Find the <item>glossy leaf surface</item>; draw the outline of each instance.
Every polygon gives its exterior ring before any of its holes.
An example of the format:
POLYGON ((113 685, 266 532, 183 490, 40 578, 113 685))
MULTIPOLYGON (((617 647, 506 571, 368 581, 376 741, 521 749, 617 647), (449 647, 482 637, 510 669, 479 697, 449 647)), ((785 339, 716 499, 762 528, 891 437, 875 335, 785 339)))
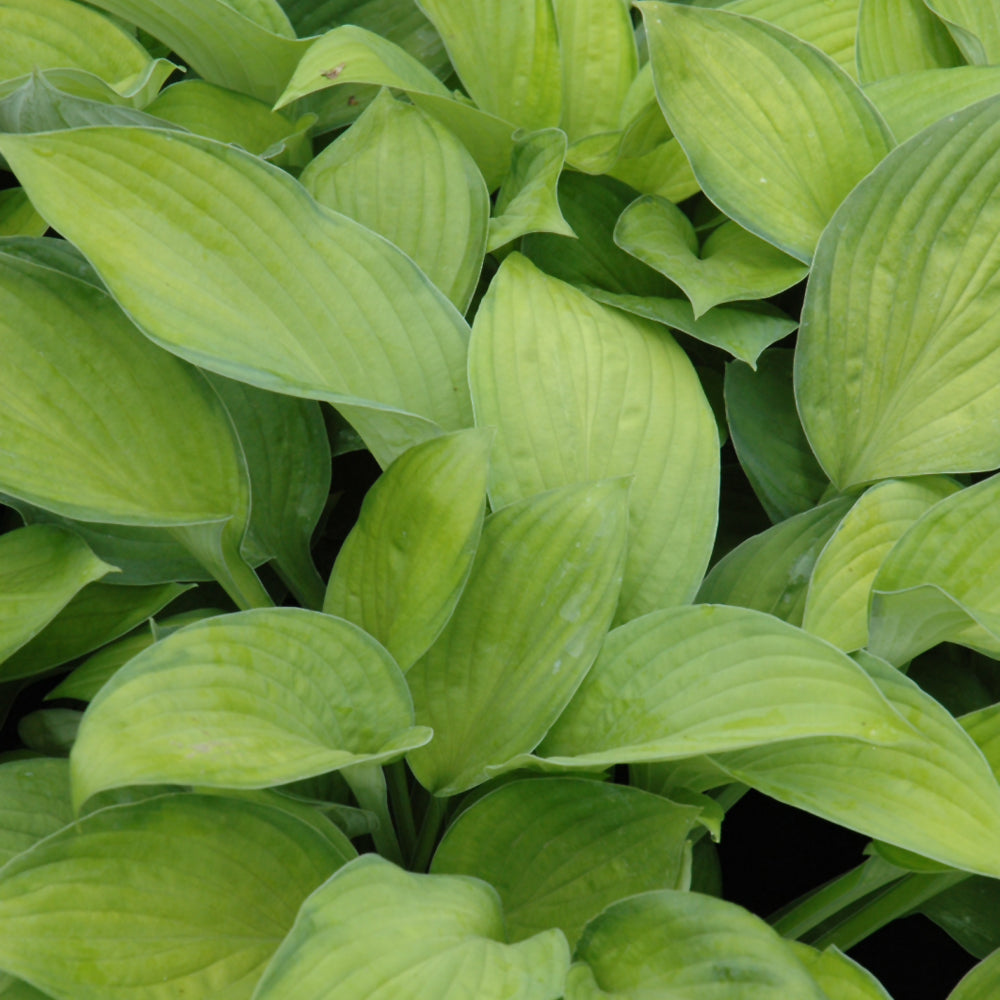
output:
POLYGON ((561 994, 570 954, 564 937, 558 930, 547 930, 523 942, 507 944, 500 901, 492 888, 479 880, 456 876, 407 873, 374 855, 365 855, 342 869, 307 900, 290 935, 274 957, 254 995, 254 1000, 280 1000, 291 995, 302 1000, 451 1000, 474 996, 483 1000, 501 1000, 515 996, 522 1000, 556 1000, 561 994))
POLYGON ((401 673, 386 652, 356 626, 317 612, 288 608, 260 610, 212 618, 162 639, 119 670, 90 704, 71 757, 75 803, 80 804, 101 789, 133 784, 171 783, 259 789, 360 763, 379 762, 426 742, 430 733, 412 727, 412 704, 401 673))

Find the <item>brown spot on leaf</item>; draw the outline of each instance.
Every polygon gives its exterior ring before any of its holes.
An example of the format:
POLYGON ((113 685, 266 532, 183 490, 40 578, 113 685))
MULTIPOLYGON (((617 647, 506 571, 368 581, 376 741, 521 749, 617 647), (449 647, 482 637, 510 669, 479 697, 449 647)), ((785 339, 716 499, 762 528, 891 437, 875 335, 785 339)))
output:
POLYGON ((329 70, 323 71, 321 75, 328 79, 333 80, 340 76, 346 67, 346 63, 342 63, 329 70))

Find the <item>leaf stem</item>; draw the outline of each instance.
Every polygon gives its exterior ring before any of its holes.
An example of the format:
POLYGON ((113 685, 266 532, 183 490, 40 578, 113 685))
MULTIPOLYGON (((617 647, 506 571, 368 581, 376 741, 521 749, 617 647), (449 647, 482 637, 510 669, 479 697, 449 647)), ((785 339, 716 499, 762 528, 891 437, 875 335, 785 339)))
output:
POLYGON ((408 773, 404 760, 399 760, 387 766, 388 791, 392 812, 395 817, 404 858, 412 858, 416 848, 417 834, 411 799, 409 791, 408 773))
POLYGON ((275 558, 272 564, 277 574, 302 606, 312 610, 322 610, 326 587, 314 564, 308 548, 298 546, 282 553, 275 558))
POLYGON ((448 807, 448 800, 431 795, 429 799, 410 867, 411 871, 422 872, 427 872, 437 841, 437 837, 448 807))
POLYGON ((372 834, 377 850, 383 857, 399 866, 403 866, 403 857, 395 829, 390 818, 385 777, 381 767, 375 764, 357 764, 343 769, 341 773, 349 785, 360 807, 374 814, 377 819, 377 824, 372 834))

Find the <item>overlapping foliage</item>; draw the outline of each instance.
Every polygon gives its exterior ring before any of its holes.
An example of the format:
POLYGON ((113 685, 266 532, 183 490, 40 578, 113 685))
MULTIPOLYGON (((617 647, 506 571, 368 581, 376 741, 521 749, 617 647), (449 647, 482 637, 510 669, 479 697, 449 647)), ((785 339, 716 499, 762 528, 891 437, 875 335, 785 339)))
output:
POLYGON ((7 1000, 327 1000, 585 1000, 710 995, 724 1000, 885 1000, 883 986, 842 952, 893 918, 922 908, 981 961, 949 1000, 1000 993, 1000 682, 1000 308, 1000 21, 995 4, 932 0, 160 0, 0 0, 0 530, 0 698, 10 749, 0 761, 0 994, 7 1000), (767 922, 719 896, 714 848, 729 809, 749 787, 871 838, 868 860, 767 922), (348 474, 365 450, 380 468, 372 487, 348 474), (55 700, 26 715, 22 692, 55 700))

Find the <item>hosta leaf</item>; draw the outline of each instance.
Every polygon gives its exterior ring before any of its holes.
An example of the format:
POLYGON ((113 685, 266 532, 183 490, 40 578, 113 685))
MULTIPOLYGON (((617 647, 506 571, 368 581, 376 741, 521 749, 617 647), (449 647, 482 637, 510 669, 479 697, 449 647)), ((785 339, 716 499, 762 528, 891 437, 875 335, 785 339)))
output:
MULTIPOLYGON (((235 552, 246 524, 248 499, 245 467, 224 409, 199 374, 149 343, 103 291, 54 270, 7 255, 0 255, 0 337, 6 361, 0 374, 0 438, 6 457, 0 474, 0 490, 60 514, 82 520, 188 529, 188 547, 235 592, 262 596, 259 584, 235 552)), ((50 138, 62 138, 72 133, 51 133, 50 138)))
POLYGON ((1000 910, 1000 884, 997 880, 980 876, 972 876, 934 896, 921 904, 919 912, 928 917, 971 954, 981 959, 1000 946, 1000 924, 996 918, 1000 910))
POLYGON ((49 757, 36 759, 10 761, 0 764, 0 866, 44 838, 70 824, 74 818, 71 806, 68 761, 49 757))
POLYGON ((0 191, 0 237, 24 236, 40 237, 48 230, 48 225, 36 211, 22 188, 14 187, 0 191))
POLYGON ((676 759, 745 746, 805 737, 822 731, 876 742, 897 740, 909 731, 868 677, 850 658, 822 641, 768 615, 741 608, 701 605, 652 613, 611 632, 584 683, 537 750, 545 758, 574 758, 576 765, 676 759))
POLYGON ((567 147, 565 133, 559 129, 547 129, 517 137, 512 154, 510 169, 497 196, 494 218, 490 219, 487 249, 491 252, 528 232, 548 232, 571 237, 575 235, 561 213, 557 195, 557 183, 563 168, 567 147))
POLYGON ((553 0, 558 31, 563 91, 563 104, 560 124, 572 142, 599 133, 617 129, 619 112, 638 69, 636 45, 627 5, 620 0, 553 0))
POLYGON ((647 197, 639 199, 626 209, 618 221, 614 236, 616 244, 662 273, 681 288, 692 302, 696 319, 718 304, 743 299, 763 299, 781 292, 802 279, 809 270, 806 266, 733 222, 725 223, 712 231, 701 247, 692 224, 680 209, 666 199, 647 197))
POLYGON ((735 904, 698 893, 663 890, 638 895, 611 905, 589 924, 575 952, 576 961, 567 978, 565 1000, 590 1000, 646 998, 654 1000, 685 996, 751 997, 755 1000, 825 1000, 825 995, 785 941, 761 919, 735 904))
POLYGON ((451 616, 468 577, 480 535, 484 513, 490 435, 471 430, 434 439, 403 453, 367 492, 357 523, 341 547, 329 583, 322 610, 355 622, 381 642, 405 672, 427 650, 451 616))
POLYGON ((615 294, 590 285, 579 285, 581 289, 596 301, 657 322, 721 349, 753 366, 766 348, 795 330, 798 323, 767 302, 716 306, 697 319, 687 299, 615 294))
POLYGON ((253 98, 202 80, 191 79, 179 82, 169 87, 145 108, 146 113, 175 124, 197 134, 241 146, 250 152, 282 164, 290 163, 301 166, 311 158, 311 148, 305 133, 311 119, 306 117, 295 123, 282 114, 271 110, 269 105, 253 98))
POLYGON ((220 616, 190 626, 159 641, 119 670, 89 705, 71 758, 75 801, 78 805, 102 789, 132 784, 171 783, 224 787, 258 788, 284 783, 359 763, 383 761, 427 741, 429 732, 412 728, 413 708, 403 677, 389 655, 359 628, 342 620, 302 609, 280 608, 220 616))
POLYGON ((641 3, 658 95, 670 128, 684 148, 703 191, 740 225, 800 260, 810 262, 820 234, 847 193, 892 148, 889 133, 876 111, 846 73, 812 46, 763 21, 721 11, 653 2, 641 3))
POLYGON ((962 65, 964 60, 944 24, 933 14, 924 0, 861 0, 858 16, 857 62, 860 79, 865 83, 902 74, 908 74, 929 69, 962 65))
POLYGON ((419 0, 419 5, 441 36, 453 65, 468 93, 482 110, 530 131, 559 125, 562 105, 562 83, 556 23, 552 0, 529 0, 513 5, 503 0, 419 0))
POLYGON ((489 770, 533 749, 556 719, 592 664, 612 618, 621 584, 627 526, 627 482, 622 479, 562 488, 502 508, 487 519, 468 583, 453 614, 438 640, 408 674, 418 723, 434 728, 434 741, 408 757, 416 777, 430 790, 443 796, 475 786, 487 778, 489 770))
MULTIPOLYGON (((692 171, 690 163, 679 142, 672 138, 645 153, 632 156, 623 156, 608 170, 608 174, 628 185, 639 193, 663 197, 677 204, 700 191, 700 186, 692 171)), ((663 117, 657 105, 657 114, 663 117)))
POLYGON ((317 402, 273 393, 214 375, 209 379, 233 420, 248 467, 252 497, 250 523, 242 546, 251 565, 274 559, 276 569, 304 605, 317 608, 322 604, 323 583, 312 561, 310 542, 330 493, 331 471, 330 447, 320 406, 317 402))
POLYGON ((996 510, 1000 489, 1000 476, 993 477, 948 497, 928 511, 906 531, 884 561, 873 584, 869 648, 892 662, 901 663, 939 642, 947 640, 980 649, 995 658, 1000 656, 1000 582, 994 569, 1000 554, 1000 510, 996 510))
POLYGON ((130 125, 160 128, 172 128, 171 124, 131 107, 73 95, 57 89, 37 70, 24 83, 0 100, 0 132, 11 133, 39 132, 94 125, 130 125))
POLYGON ((296 39, 286 19, 283 27, 277 17, 265 26, 260 16, 253 18, 254 8, 269 8, 272 15, 280 10, 276 2, 237 0, 95 0, 94 5, 140 27, 164 43, 186 61, 207 81, 270 102, 280 94, 310 42, 296 39))
POLYGON ((39 633, 70 601, 85 586, 112 572, 114 568, 96 557, 86 544, 76 536, 55 527, 36 525, 13 530, 0 536, 0 661, 4 660, 39 633))
MULTIPOLYGON (((91 266, 77 249, 62 238, 20 235, 0 238, 0 251, 5 255, 28 260, 36 264, 62 272, 100 288, 104 287, 91 266)), ((3 502, 10 503, 9 498, 3 502)))
POLYGON ((268 966, 253 1000, 378 1000, 463 1000, 473 996, 480 1000, 554 1000, 561 996, 570 954, 564 936, 555 928, 515 944, 507 944, 500 902, 494 889, 480 881, 460 876, 422 875, 403 871, 371 853, 349 863, 306 901, 293 929, 268 966))
POLYGON ((943 477, 929 477, 924 479, 884 481, 867 490, 840 522, 815 563, 809 583, 802 627, 847 652, 868 645, 868 608, 872 584, 883 560, 911 525, 935 504, 958 490, 958 484, 943 477))
POLYGON ((8 498, 8 502, 28 524, 50 524, 65 528, 80 536, 101 559, 116 566, 121 571, 105 582, 126 586, 141 586, 177 581, 198 581, 211 579, 211 573, 175 538, 160 529, 129 525, 104 524, 74 520, 13 498, 8 498))
POLYGON ((262 969, 292 925, 302 900, 353 854, 346 839, 339 845, 283 810, 239 799, 196 795, 167 795, 93 813, 6 864, 0 874, 0 967, 63 1000, 155 1000, 186 995, 231 1000, 248 1000, 262 969))
POLYGON ((511 782, 490 793, 461 814, 442 840, 432 863, 431 872, 475 876, 493 885, 501 897, 508 937, 515 942, 555 926, 564 932, 572 948, 589 920, 614 901, 641 892, 664 888, 685 888, 685 844, 699 814, 696 807, 681 805, 635 788, 576 778, 554 777, 511 782))
POLYGON ((890 126, 899 141, 905 141, 926 127, 954 112, 982 100, 1000 93, 1000 66, 959 66, 946 69, 932 69, 890 77, 867 86, 866 92, 890 126))
POLYGON ((11 979, 0 974, 0 995, 5 1000, 51 1000, 50 994, 43 993, 24 981, 11 979))
POLYGON ((41 213, 88 256, 119 301, 150 336, 180 355, 218 373, 273 390, 336 402, 382 460, 441 427, 452 430, 472 423, 465 387, 466 327, 458 313, 404 254, 354 222, 319 207, 294 179, 249 154, 212 140, 141 129, 89 129, 41 136, 5 136, 0 145, 41 213), (83 201, 92 207, 88 214, 77 211, 83 201), (207 196, 212 210, 200 207, 207 196), (257 321, 248 329, 247 314, 257 321))
POLYGON ((992 64, 1000 61, 1000 12, 991 5, 978 3, 974 0, 925 0, 928 7, 944 21, 958 47, 969 62, 975 64, 992 64))
POLYGON ((793 352, 775 348, 759 356, 756 372, 746 365, 730 364, 726 366, 724 389, 728 426, 739 461, 754 491, 771 520, 776 523, 808 510, 818 504, 829 485, 829 481, 815 459, 801 426, 795 404, 792 383, 793 352))
POLYGON ((814 738, 713 756, 713 760, 737 779, 787 804, 955 868, 997 877, 1000 870, 997 847, 1000 842, 1000 788, 984 757, 953 717, 904 675, 873 655, 858 653, 861 662, 897 710, 915 730, 911 739, 884 746, 836 738, 814 738))
POLYGON ((855 40, 858 26, 859 12, 859 0, 734 0, 724 6, 727 11, 761 19, 773 24, 809 43, 827 54, 849 75, 856 76, 855 40))
POLYGON ((110 84, 119 84, 141 74, 148 68, 151 58, 141 45, 122 28, 88 7, 70 0, 5 0, 0 7, 0 80, 22 77, 36 69, 73 68, 91 73, 110 84))
POLYGON ((389 87, 405 91, 415 104, 438 119, 460 139, 476 161, 492 191, 507 170, 515 125, 454 98, 433 73, 401 47, 375 33, 353 25, 346 25, 334 29, 315 41, 302 58, 286 90, 277 103, 279 107, 291 101, 330 87, 359 83, 389 87))
POLYGON ((802 623, 810 577, 817 559, 836 528, 853 504, 853 498, 841 497, 787 519, 745 540, 715 565, 705 579, 698 593, 698 602, 737 605, 773 614, 795 625, 802 623))
POLYGON ((57 698, 69 698, 90 702, 118 669, 157 640, 186 625, 224 613, 218 609, 201 609, 166 617, 157 622, 149 620, 149 627, 137 629, 103 646, 77 666, 54 688, 46 696, 46 700, 57 698))
POLYGON ((979 103, 940 121, 893 152, 847 199, 821 241, 806 293, 796 359, 796 393, 805 429, 818 459, 839 487, 895 476, 991 469, 1000 464, 1000 445, 989 424, 1000 400, 1000 321, 990 303, 1000 287, 1000 249, 994 240, 1000 220, 1000 199, 995 197, 1000 175, 1000 98, 979 103))
POLYGON ((997 950, 973 968, 958 984, 948 996, 947 1000, 988 1000, 995 995, 1000 987, 1000 950, 997 950))
POLYGON ((715 532, 718 489, 718 437, 714 419, 695 372, 681 350, 665 332, 641 320, 596 304, 577 290, 540 272, 521 254, 508 256, 477 313, 470 353, 470 376, 478 424, 497 428, 490 479, 490 496, 495 507, 562 485, 603 478, 634 475, 629 496, 629 547, 618 620, 624 620, 657 608, 691 600, 707 564, 715 532))
POLYGON ((607 177, 591 177, 566 170, 559 179, 558 194, 562 214, 578 239, 550 234, 533 234, 526 236, 522 243, 522 251, 542 270, 567 282, 594 286, 621 294, 660 296, 676 294, 675 287, 658 273, 615 246, 613 233, 617 219, 634 197, 634 192, 623 184, 607 177))
POLYGON ((302 174, 301 181, 318 202, 350 217, 381 234, 406 252, 462 312, 466 309, 480 274, 485 248, 490 203, 484 180, 470 155, 454 135, 430 115, 416 107, 395 100, 384 90, 352 127, 315 158, 302 174))
POLYGON ((821 951, 793 940, 790 947, 829 1000, 893 1000, 872 974, 832 945, 821 951))
POLYGON ((146 587, 126 587, 93 582, 79 591, 43 630, 0 665, 0 680, 31 676, 61 665, 100 647, 124 634, 164 607, 185 591, 185 586, 174 584, 146 587))
POLYGON ((63 757, 68 755, 75 741, 82 715, 79 710, 64 708, 39 709, 22 716, 18 722, 17 731, 21 743, 29 750, 44 756, 63 757))

